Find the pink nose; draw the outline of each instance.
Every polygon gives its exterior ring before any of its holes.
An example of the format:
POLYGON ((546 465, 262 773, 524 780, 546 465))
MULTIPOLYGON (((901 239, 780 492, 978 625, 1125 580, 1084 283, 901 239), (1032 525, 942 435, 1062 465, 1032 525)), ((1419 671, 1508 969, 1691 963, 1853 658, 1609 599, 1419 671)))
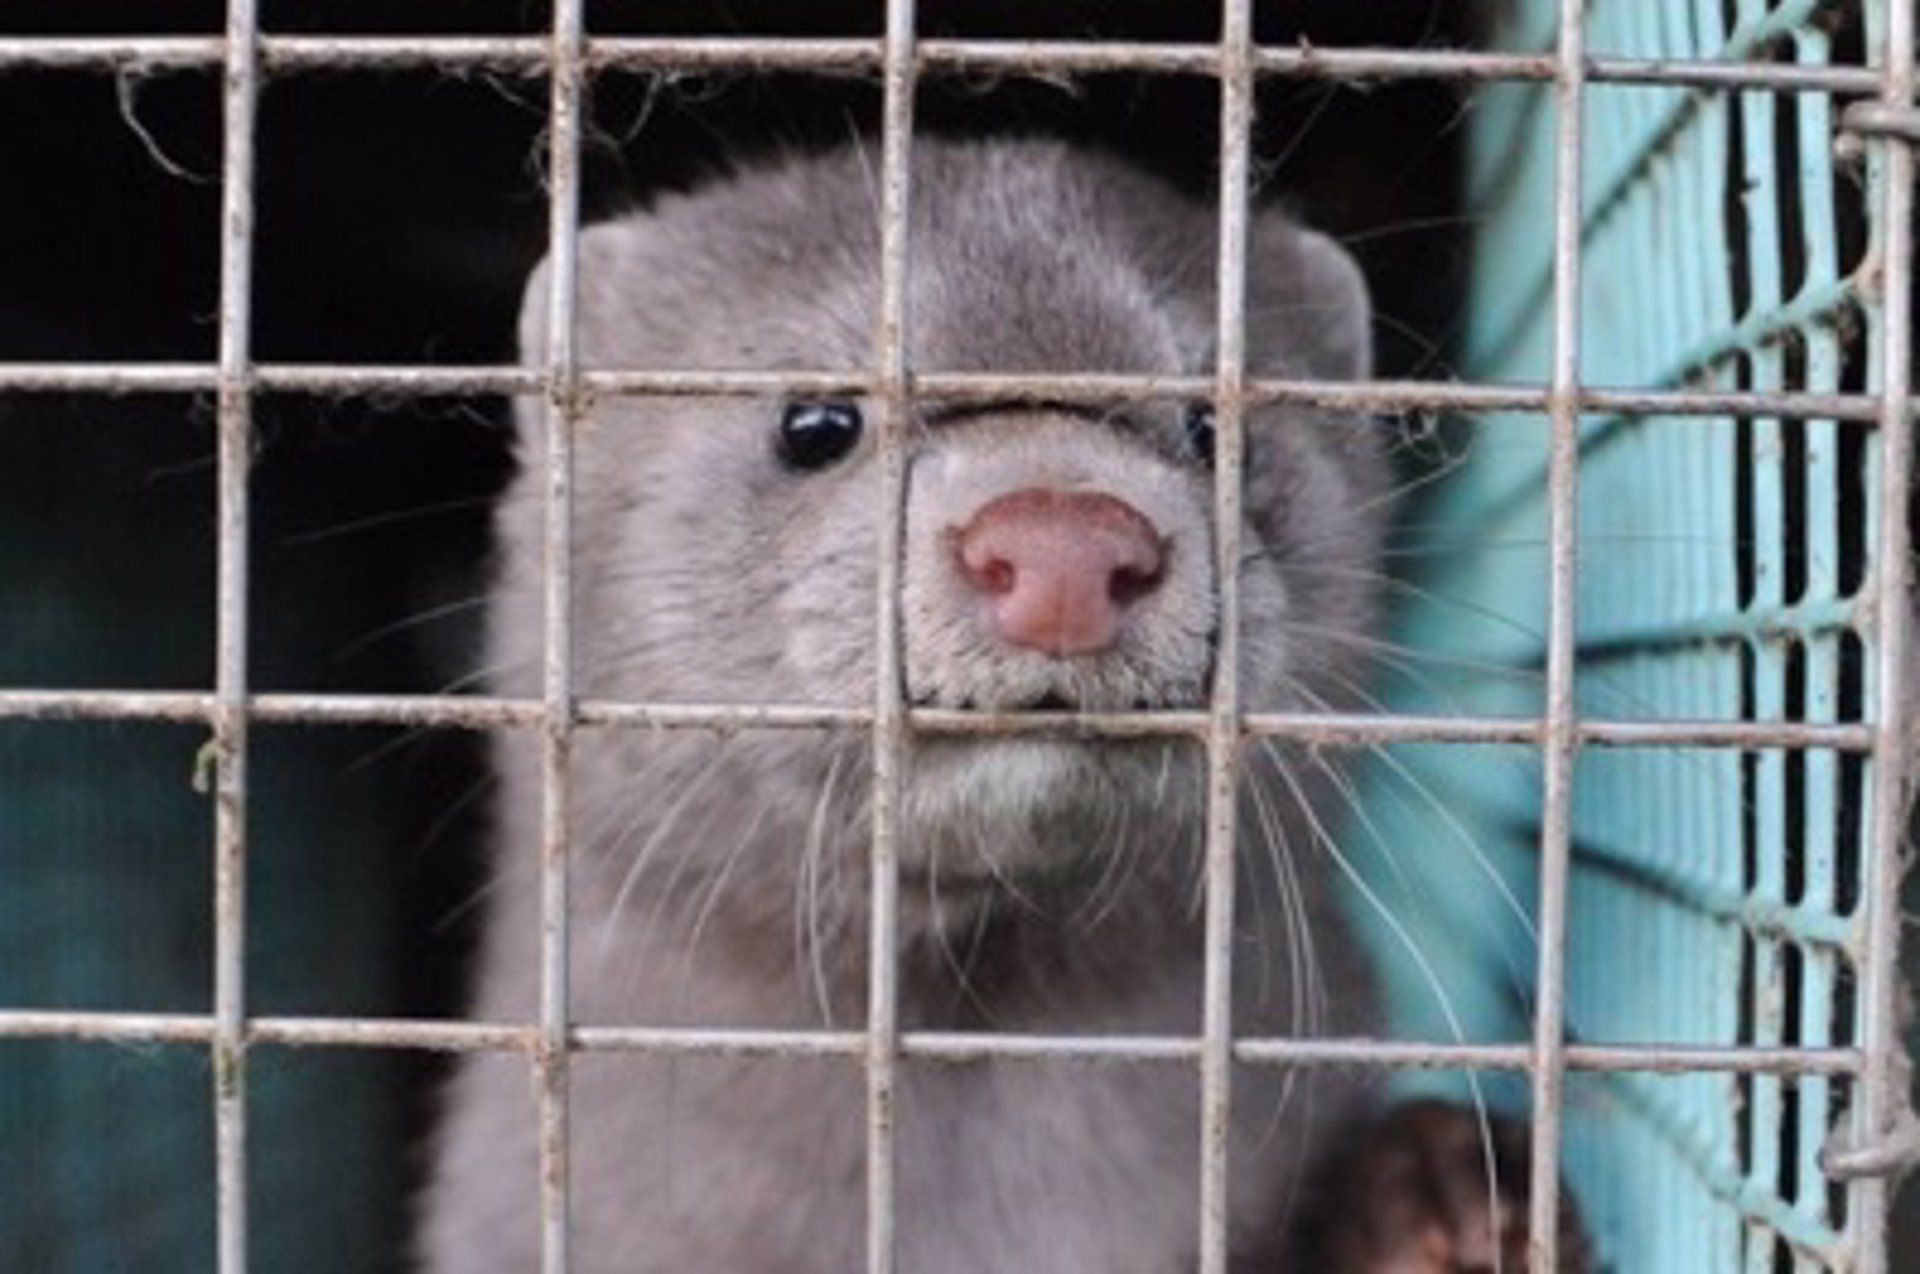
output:
POLYGON ((1000 496, 982 507, 956 535, 956 552, 962 576, 986 600, 997 635, 1005 642, 1059 657, 1105 651, 1115 644, 1125 608, 1159 586, 1163 564, 1162 542, 1155 525, 1131 505, 1106 494, 1027 489, 1000 496))

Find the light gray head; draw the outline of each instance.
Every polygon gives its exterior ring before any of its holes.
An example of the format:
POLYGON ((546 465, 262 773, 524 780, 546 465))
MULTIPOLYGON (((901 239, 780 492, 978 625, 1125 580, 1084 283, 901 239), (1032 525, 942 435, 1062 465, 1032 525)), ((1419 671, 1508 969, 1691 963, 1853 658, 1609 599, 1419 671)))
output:
MULTIPOLYGON (((1194 707, 1206 700, 1217 626, 1207 413, 1202 405, 1160 402, 1103 409, 1012 401, 922 405, 912 427, 903 593, 906 690, 914 703, 955 707, 1194 707)), ((601 400, 578 435, 576 632, 582 694, 602 697, 738 702, 868 703, 874 680, 877 404, 733 398, 601 400)), ((1051 142, 918 143, 913 172, 910 366, 917 371, 1211 373, 1214 355, 1215 212, 1119 162, 1051 142)), ((871 366, 879 286, 875 179, 863 153, 849 150, 748 172, 586 231, 580 244, 578 348, 587 367, 859 370, 871 366)), ((1345 699, 1357 636, 1372 622, 1372 577, 1385 520, 1385 464, 1374 428, 1362 420, 1263 407, 1249 413, 1242 591, 1242 701, 1252 709, 1304 708, 1345 699)), ((1094 871, 1099 829, 1119 818, 1168 852, 1190 842, 1200 793, 1186 749, 1148 742, 918 740, 913 747, 904 866, 910 876, 938 870, 959 896, 994 873, 1066 884, 1094 871)), ((1361 275, 1334 242, 1271 210, 1254 214, 1249 247, 1247 362, 1252 374, 1346 380, 1369 372, 1369 313, 1361 275)), ((772 913, 792 899, 801 847, 831 782, 849 810, 848 867, 857 875, 865 756, 846 741, 790 734, 735 740, 727 789, 755 804, 772 830, 762 861, 735 867, 730 894, 762 892, 772 913)), ((531 666, 537 647, 541 410, 521 412, 528 468, 503 510, 507 562, 494 636, 502 666, 531 666)), ((614 799, 624 765, 639 773, 657 739, 634 735, 623 758, 579 780, 584 800, 614 799)), ((521 343, 530 360, 542 349, 545 267, 530 283, 521 343)))

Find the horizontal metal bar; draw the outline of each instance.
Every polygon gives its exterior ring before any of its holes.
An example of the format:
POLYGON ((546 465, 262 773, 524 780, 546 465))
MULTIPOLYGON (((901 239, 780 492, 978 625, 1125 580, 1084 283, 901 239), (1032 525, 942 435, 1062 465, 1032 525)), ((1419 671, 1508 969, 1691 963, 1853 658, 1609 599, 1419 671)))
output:
MULTIPOLYGON (((261 67, 270 74, 349 69, 388 71, 432 69, 543 74, 551 55, 550 41, 538 36, 267 35, 259 40, 261 67)), ((584 64, 589 71, 796 71, 869 74, 879 71, 883 57, 881 38, 658 37, 600 36, 584 41, 584 64)), ((1090 73, 1140 71, 1211 76, 1219 73, 1220 49, 1213 44, 1077 40, 923 40, 915 46, 921 73, 1090 73)), ((1267 77, 1328 80, 1552 81, 1557 71, 1552 56, 1449 49, 1327 48, 1301 45, 1258 49, 1251 60, 1254 74, 1267 77)), ((1874 68, 1746 61, 1663 60, 1595 55, 1585 60, 1585 77, 1591 81, 1719 89, 1747 88, 1865 94, 1878 89, 1874 68)), ((225 40, 217 36, 14 36, 0 39, 0 70, 24 68, 140 72, 211 68, 223 61, 225 40)))
MULTIPOLYGON (((1324 713, 1277 713, 1253 712, 1240 714, 1242 731, 1248 736, 1290 738, 1318 744, 1361 746, 1395 742, 1538 743, 1542 725, 1533 719, 1324 713)), ((1099 737, 1206 735, 1210 714, 1198 709, 1097 713, 915 709, 909 719, 916 732, 946 735, 1083 735, 1099 737)))
MULTIPOLYGON (((1565 1056, 1568 1069, 1607 1073, 1687 1074, 1716 1072, 1777 1074, 1782 1076, 1854 1074, 1864 1063, 1858 1050, 1843 1048, 1797 1048, 1643 1044, 1613 1045, 1567 1045, 1565 1056)), ((1348 1038, 1307 1040, 1243 1039, 1236 1042, 1235 1059, 1250 1064, 1305 1065, 1365 1065, 1405 1069, 1496 1070, 1523 1072, 1531 1069, 1531 1046, 1524 1044, 1445 1044, 1348 1038)))
MULTIPOLYGON (((1309 406, 1355 413, 1396 413, 1412 411, 1545 413, 1551 405, 1547 386, 1427 381, 1327 381, 1249 378, 1246 395, 1248 403, 1309 406)), ((541 369, 512 366, 369 366, 282 364, 256 366, 250 380, 257 391, 345 395, 536 395, 544 392, 541 369)), ((1210 377, 1083 373, 920 373, 911 380, 915 398, 956 402, 1010 400, 1117 402, 1211 398, 1216 387, 1210 377)), ((1880 399, 1857 394, 1584 387, 1575 398, 1580 411, 1594 415, 1695 417, 1762 416, 1871 423, 1879 419, 1880 399)), ((796 371, 582 371, 579 382, 596 396, 822 396, 870 394, 876 389, 867 373, 796 371)), ((0 363, 0 393, 190 393, 216 390, 220 374, 212 364, 177 363, 0 363)))
POLYGON ((1790 1077, 1800 1075, 1852 1075, 1866 1064, 1860 1049, 1839 1047, 1763 1047, 1636 1044, 1630 1045, 1575 1045, 1566 1048, 1567 1067, 1584 1072, 1680 1074, 1709 1073, 1762 1073, 1790 1077))
POLYGON ((1871 92, 1878 82, 1877 71, 1867 67, 1794 63, 1773 63, 1744 60, 1668 60, 1597 55, 1586 60, 1585 78, 1591 83, 1681 87, 1709 90, 1759 89, 1783 92, 1798 91, 1856 94, 1871 92))
MULTIPOLYGON (((1555 56, 1438 49, 1321 48, 1300 46, 1261 49, 1254 60, 1257 73, 1270 76, 1328 79, 1444 79, 1478 81, 1551 81, 1560 73, 1555 56)), ((1583 58, 1583 75, 1588 81, 1720 89, 1756 88, 1780 91, 1871 92, 1878 88, 1878 76, 1870 68, 1733 60, 1654 59, 1606 56, 1583 58)))
POLYGON ((0 1040, 67 1040, 77 1042, 101 1042, 125 1045, 182 1044, 206 1046, 215 1038, 215 1021, 211 1015, 166 1014, 73 1010, 0 1009, 0 1040))
POLYGON ((207 693, 152 691, 76 690, 0 690, 0 720, 59 721, 79 720, 210 723, 214 712, 214 695, 207 693))
MULTIPOLYGON (((1728 417, 1770 416, 1785 419, 1823 419, 1867 423, 1878 420, 1871 410, 1874 399, 1861 395, 1784 392, 1580 388, 1573 397, 1582 414, 1603 414, 1615 416, 1728 417)), ((1914 411, 1920 412, 1920 398, 1913 402, 1914 411)))
MULTIPOLYGON (((413 1019, 370 1019, 278 1016, 249 1019, 248 1044, 302 1048, 363 1048, 461 1052, 528 1052, 541 1034, 535 1025, 413 1019)), ((931 1062, 959 1064, 993 1060, 1090 1063, 1194 1063, 1201 1049, 1200 1037, 1137 1035, 1074 1036, 918 1031, 902 1033, 902 1054, 931 1062)), ((1608 1045, 1569 1045, 1567 1063, 1575 1070, 1620 1073, 1762 1073, 1780 1075, 1851 1075, 1864 1063, 1858 1049, 1634 1044, 1608 1045)), ((1526 1044, 1459 1044, 1359 1038, 1288 1039, 1244 1037, 1234 1042, 1234 1059, 1245 1064, 1525 1071, 1530 1062, 1526 1044)), ((858 1031, 574 1026, 568 1033, 569 1048, 585 1052, 753 1057, 862 1057, 865 1037, 858 1031)), ((79 1042, 206 1045, 214 1036, 214 1019, 208 1015, 0 1009, 0 1040, 64 1040, 79 1042)))
POLYGON ((433 1052, 532 1051, 540 1036, 539 1027, 459 1021, 277 1017, 262 1017, 251 1020, 250 1043, 299 1047, 362 1048, 403 1048, 433 1052))
POLYGON ((151 362, 108 363, 91 361, 71 363, 0 363, 0 391, 12 393, 192 393, 213 391, 219 384, 219 372, 215 364, 151 362))
POLYGON ((466 727, 479 725, 536 728, 543 722, 544 706, 540 701, 477 697, 472 699, 440 696, 404 696, 293 694, 263 694, 254 696, 249 705, 250 716, 259 722, 310 725, 376 725, 418 727, 466 727))
POLYGON ((995 1035, 986 1033, 917 1031, 902 1034, 901 1049, 906 1056, 951 1064, 1001 1060, 1146 1063, 1198 1063, 1204 1043, 1200 1037, 1133 1035, 995 1035))
MULTIPOLYGON (((249 719, 269 723, 481 728, 537 726, 543 707, 537 700, 397 695, 255 694, 244 702, 249 719)), ((216 698, 208 692, 87 690, 0 690, 0 720, 82 721, 87 720, 210 723, 216 710, 216 698)), ((729 722, 740 709, 725 709, 729 722)))
POLYGON ((742 705, 646 704, 582 700, 575 717, 583 726, 636 727, 663 729, 713 728, 732 729, 816 729, 863 728, 872 725, 873 715, 870 706, 747 704, 742 705))
POLYGON ((1825 749, 1842 752, 1865 752, 1872 748, 1873 729, 1868 724, 1742 721, 1610 721, 1588 720, 1575 723, 1576 735, 1583 744, 1619 747, 1686 747, 1746 749, 1771 748, 1825 749))
POLYGON ((155 71, 169 69, 209 69, 225 60, 225 39, 218 36, 13 36, 0 39, 0 70, 49 69, 155 71))
MULTIPOLYGON (((536 727, 544 709, 538 700, 473 697, 267 693, 251 696, 245 708, 250 719, 267 724, 400 726, 475 729, 536 727)), ((1240 717, 1246 736, 1286 738, 1319 745, 1353 746, 1412 742, 1539 745, 1545 729, 1539 719, 1381 714, 1251 712, 1240 717)), ((1865 724, 1792 722, 1588 719, 1575 724, 1581 743, 1619 747, 1794 748, 1858 752, 1871 747, 1872 728, 1865 724)), ((907 715, 913 731, 928 735, 1060 735, 1098 737, 1199 737, 1207 731, 1207 713, 1197 709, 1103 713, 967 711, 919 707, 907 715)), ((575 717, 582 726, 687 730, 816 729, 866 728, 873 718, 868 706, 634 703, 584 700, 575 717)), ((212 693, 84 690, 0 690, 0 720, 126 720, 206 724, 217 710, 212 693)))
POLYGON ((853 1031, 783 1031, 756 1029, 577 1026, 568 1034, 571 1045, 584 1051, 665 1055, 696 1055, 742 1057, 841 1057, 857 1062, 863 1058, 867 1047, 864 1033, 853 1031))

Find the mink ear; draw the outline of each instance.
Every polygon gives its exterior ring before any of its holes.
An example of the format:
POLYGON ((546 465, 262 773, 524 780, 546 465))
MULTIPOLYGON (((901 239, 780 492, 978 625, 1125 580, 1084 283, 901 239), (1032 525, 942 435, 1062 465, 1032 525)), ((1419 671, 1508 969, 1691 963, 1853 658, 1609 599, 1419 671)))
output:
MULTIPOLYGON (((1330 236, 1304 228, 1280 212, 1257 213, 1248 237, 1248 371, 1255 376, 1332 381, 1364 380, 1373 374, 1372 313, 1364 277, 1351 256, 1330 236)), ((1286 442, 1255 450, 1250 459, 1247 504, 1272 544, 1318 543, 1317 553, 1328 555, 1336 538, 1355 564, 1364 565, 1386 523, 1390 474, 1382 434, 1365 416, 1281 408, 1277 412, 1338 427, 1277 431, 1286 442), (1328 527, 1347 526, 1348 534, 1329 538, 1328 527)))
POLYGON ((1361 380, 1372 374, 1371 308, 1364 276, 1351 256, 1332 237, 1303 227, 1280 211, 1257 212, 1249 229, 1247 299, 1249 369, 1261 374, 1331 380, 1361 380))
MULTIPOLYGON (((581 363, 604 365, 621 354, 611 343, 622 329, 620 308, 634 292, 627 284, 634 267, 633 259, 645 237, 643 219, 630 217, 581 228, 578 238, 576 274, 576 351, 581 363)), ((522 367, 544 367, 549 314, 550 258, 542 257, 532 272, 523 291, 518 324, 518 357, 522 367)), ((516 396, 513 411, 522 455, 534 455, 542 442, 547 405, 544 393, 516 396)))

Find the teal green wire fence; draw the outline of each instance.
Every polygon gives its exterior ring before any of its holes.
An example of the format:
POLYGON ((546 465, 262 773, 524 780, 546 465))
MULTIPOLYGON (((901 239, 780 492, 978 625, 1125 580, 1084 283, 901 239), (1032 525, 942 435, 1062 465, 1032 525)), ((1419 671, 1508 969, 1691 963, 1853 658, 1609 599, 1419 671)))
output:
MULTIPOLYGON (((1593 718, 1859 722, 1870 699, 1870 662, 1854 624, 1875 515, 1874 438, 1869 426, 1818 419, 1588 416, 1581 424, 1578 711, 1593 718)), ((1569 1034, 1583 1043, 1815 1047, 1856 1042, 1853 964, 1870 768, 1864 758, 1828 751, 1661 748, 1586 748, 1576 769, 1566 1011, 1569 1034)), ((1862 285, 1867 175, 1834 160, 1836 106, 1826 93, 1590 84, 1586 87, 1581 382, 1591 386, 1826 392, 1873 387, 1876 303, 1862 285)), ((1567 1089, 1566 1171, 1607 1264, 1620 1271, 1823 1270, 1850 1266, 1846 1190, 1823 1176, 1818 1157, 1845 1099, 1844 1082, 1822 1076, 1575 1074, 1567 1089)), ((1529 749, 1399 748, 1370 777, 1379 841, 1395 852, 1376 877, 1404 932, 1379 941, 1403 1030, 1426 1038, 1527 1039, 1541 774, 1529 749)), ((1547 587, 1544 417, 1483 417, 1454 447, 1440 495, 1399 538, 1415 581, 1400 640, 1417 653, 1384 673, 1393 709, 1526 716, 1540 713, 1547 587)), ((1463 375, 1482 382, 1544 380, 1551 333, 1552 89, 1511 83, 1481 90, 1473 112, 1468 206, 1478 218, 1463 375)), ((1595 0, 1587 40, 1591 54, 1666 59, 1756 58, 1825 65, 1848 34, 1846 5, 1755 0, 1595 0)), ((1497 43, 1524 52, 1553 47, 1556 3, 1515 4, 1497 43)), ((1519 1107, 1525 1090, 1485 1080, 1482 1090, 1519 1107)), ((1868 15, 1864 47, 1875 48, 1879 15, 1868 15)))

